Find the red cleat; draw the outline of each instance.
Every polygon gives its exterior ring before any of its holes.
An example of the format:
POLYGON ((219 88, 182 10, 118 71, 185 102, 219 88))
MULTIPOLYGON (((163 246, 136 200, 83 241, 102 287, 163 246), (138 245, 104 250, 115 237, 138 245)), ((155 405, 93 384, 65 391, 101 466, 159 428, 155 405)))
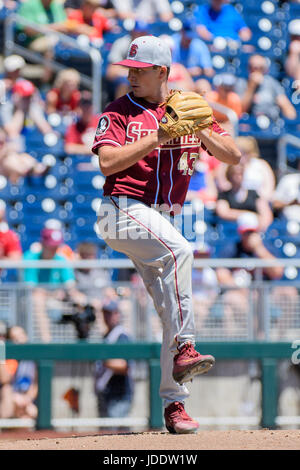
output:
POLYGON ((178 354, 175 355, 174 359, 173 376, 174 380, 180 384, 192 380, 194 376, 202 374, 208 372, 215 362, 215 358, 210 355, 202 355, 195 350, 193 345, 189 342, 183 345, 180 349, 178 354))
POLYGON ((173 434, 177 434, 193 433, 197 431, 199 427, 199 423, 191 418, 186 412, 182 403, 178 402, 172 402, 165 410, 164 415, 166 427, 169 432, 173 434))

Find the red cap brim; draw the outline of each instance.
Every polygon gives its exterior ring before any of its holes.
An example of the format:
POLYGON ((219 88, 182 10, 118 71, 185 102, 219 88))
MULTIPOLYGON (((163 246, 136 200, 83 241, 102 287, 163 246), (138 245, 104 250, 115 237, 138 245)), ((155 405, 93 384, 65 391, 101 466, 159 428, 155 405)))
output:
POLYGON ((248 227, 239 227, 238 229, 238 233, 242 234, 248 232, 257 232, 258 230, 258 228, 248 227))
POLYGON ((142 68, 152 67, 153 65, 153 64, 137 61, 129 59, 125 59, 125 60, 115 63, 112 64, 115 65, 119 65, 127 67, 142 68))

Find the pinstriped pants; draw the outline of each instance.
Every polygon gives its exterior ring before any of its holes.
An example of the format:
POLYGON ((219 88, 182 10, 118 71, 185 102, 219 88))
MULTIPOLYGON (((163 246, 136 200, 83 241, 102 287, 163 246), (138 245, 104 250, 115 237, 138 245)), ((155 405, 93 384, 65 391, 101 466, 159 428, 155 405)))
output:
POLYGON ((147 289, 153 300, 156 309, 161 319, 163 328, 163 336, 160 361, 161 365, 161 376, 160 395, 165 407, 175 401, 184 402, 189 393, 185 385, 180 385, 174 381, 172 376, 173 364, 173 357, 177 350, 178 343, 189 341, 195 343, 194 328, 194 317, 192 303, 192 283, 191 279, 193 258, 193 252, 188 242, 159 211, 131 198, 104 197, 98 213, 98 220, 97 225, 99 233, 110 247, 125 254, 131 259, 142 278, 147 289))

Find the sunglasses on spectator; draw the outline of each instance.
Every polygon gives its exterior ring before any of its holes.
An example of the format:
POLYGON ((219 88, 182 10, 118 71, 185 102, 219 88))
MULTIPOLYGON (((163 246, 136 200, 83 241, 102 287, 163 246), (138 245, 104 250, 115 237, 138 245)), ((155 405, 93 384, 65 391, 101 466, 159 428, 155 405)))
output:
POLYGON ((265 67, 262 65, 258 66, 254 65, 250 65, 249 67, 251 71, 255 71, 256 70, 260 71, 264 71, 265 67))

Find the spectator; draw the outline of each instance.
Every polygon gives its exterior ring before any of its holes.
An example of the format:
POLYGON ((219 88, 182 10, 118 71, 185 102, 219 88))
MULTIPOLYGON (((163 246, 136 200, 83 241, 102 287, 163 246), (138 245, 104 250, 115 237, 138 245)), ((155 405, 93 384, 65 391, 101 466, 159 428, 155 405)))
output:
MULTIPOLYGON (((224 307, 230 314, 231 318, 243 323, 247 317, 249 309, 249 290, 248 288, 255 277, 255 271, 244 268, 235 268, 231 269, 225 268, 217 268, 217 275, 220 287, 227 288, 222 297, 224 307)), ((261 238, 258 232, 259 224, 257 216, 252 213, 244 213, 237 219, 237 229, 241 239, 235 243, 230 242, 224 243, 221 249, 218 253, 218 258, 256 258, 264 260, 271 260, 276 259, 269 250, 265 247, 261 238)), ((280 279, 283 275, 283 267, 279 266, 263 268, 263 276, 265 280, 273 280, 280 279)), ((255 329, 259 332, 261 318, 255 318, 255 329)), ((252 301, 258 302, 256 292, 252 291, 252 301)))
POLYGON ((46 111, 49 115, 51 113, 58 112, 63 114, 76 113, 80 98, 80 93, 79 89, 80 81, 80 75, 78 71, 74 69, 64 69, 58 73, 56 79, 54 83, 54 88, 49 91, 46 98, 46 111))
MULTIPOLYGON (((21 260, 22 256, 22 250, 19 238, 17 234, 12 230, 10 229, 6 220, 6 203, 2 200, 0 200, 0 259, 5 260, 12 260, 16 261, 21 260)), ((2 270, 0 270, 1 275, 2 270)))
POLYGON ((240 40, 246 42, 250 40, 252 33, 239 13, 232 5, 227 4, 226 0, 210 0, 210 2, 196 7, 194 11, 194 15, 197 26, 197 30, 200 37, 206 41, 211 41, 216 37, 224 37, 225 39, 238 41, 240 40))
MULTIPOLYGON (((261 237, 258 232, 260 227, 258 218, 256 214, 248 212, 240 215, 237 220, 237 230, 241 240, 236 243, 226 243, 218 256, 222 258, 241 258, 254 257, 267 260, 268 259, 276 259, 264 245, 261 237)), ((263 273, 267 279, 280 279, 283 274, 283 267, 271 267, 269 268, 264 268, 263 273)))
POLYGON ((115 8, 117 12, 120 19, 124 19, 129 18, 139 19, 149 23, 154 23, 158 21, 167 22, 173 18, 173 14, 170 5, 169 0, 112 0, 115 8))
MULTIPOLYGON (((194 267, 192 271, 193 300, 193 304, 195 313, 196 329, 200 334, 207 325, 205 324, 207 319, 211 316, 216 319, 217 306, 216 302, 220 290, 218 285, 218 281, 216 273, 211 267, 198 268, 194 267)), ((198 259, 209 258, 211 254, 211 247, 205 243, 196 243, 194 250, 194 259, 198 259)), ((226 321, 220 308, 218 314, 218 318, 226 321)))
POLYGON ((7 94, 10 94, 11 91, 16 82, 21 79, 21 75, 22 71, 26 64, 25 60, 20 56, 14 54, 5 58, 3 62, 4 71, 4 75, 1 81, 1 91, 3 94, 4 102, 7 98, 7 94))
POLYGON ((113 64, 126 59, 130 43, 138 37, 149 34, 149 25, 143 21, 135 21, 134 27, 129 34, 127 34, 117 39, 113 44, 108 57, 108 64, 106 72, 106 77, 110 85, 113 90, 112 95, 112 99, 116 99, 129 92, 130 89, 127 77, 128 75, 128 71, 125 67, 114 65, 113 64))
MULTIPOLYGON (((11 383, 14 374, 17 368, 17 361, 12 359, 2 362, 0 357, 0 418, 5 419, 10 418, 13 412, 13 396, 12 398, 13 391, 11 383)), ((7 325, 3 322, 0 321, 0 342, 5 344, 7 337, 7 325)))
POLYGON ((279 181, 275 190, 273 197, 273 208, 278 211, 281 216, 288 221, 293 220, 300 222, 300 159, 298 162, 298 172, 290 174, 284 175, 279 181))
POLYGON ((198 38, 195 25, 192 21, 187 20, 183 22, 182 30, 172 36, 173 43, 172 52, 172 58, 174 63, 179 63, 185 66, 191 75, 195 80, 202 75, 211 77, 214 73, 210 53, 208 47, 202 40, 198 38))
POLYGON ((295 84, 298 90, 300 87, 300 19, 295 19, 290 22, 288 26, 288 30, 290 35, 290 41, 288 49, 288 55, 285 62, 285 69, 287 74, 291 77, 296 80, 295 84))
POLYGON ((91 42, 96 42, 95 44, 100 46, 104 42, 98 40, 103 40, 103 34, 111 29, 112 25, 110 21, 102 12, 98 10, 101 4, 100 0, 83 0, 83 1, 79 9, 75 9, 68 12, 67 20, 65 24, 69 33, 76 36, 82 34, 88 36, 91 42))
MULTIPOLYGON (((99 417, 125 417, 129 413, 133 398, 133 383, 130 363, 123 359, 110 359, 105 361, 97 361, 95 365, 95 392, 97 397, 99 417)), ((103 305, 103 316, 107 331, 103 337, 104 342, 109 344, 122 343, 128 343, 130 340, 126 332, 121 324, 121 317, 118 304, 117 302, 112 301, 103 305)))
POLYGON ((215 205, 217 198, 218 193, 215 181, 220 163, 216 158, 211 155, 209 155, 207 151, 201 150, 200 155, 195 164, 194 171, 191 177, 189 188, 186 199, 187 201, 192 200, 199 199, 203 201, 204 205, 208 208, 215 208, 215 205))
MULTIPOLYGON (((7 336, 7 327, 6 323, 0 320, 0 342, 2 342, 2 343, 6 340, 7 336)), ((1 355, 0 357, 2 362, 2 360, 3 356, 1 355)), ((2 353, 2 350, 1 351, 2 353)))
MULTIPOLYGON (((75 287, 75 277, 73 269, 67 267, 46 269, 32 268, 28 268, 24 270, 24 280, 29 286, 33 288, 32 292, 33 306, 34 313, 42 341, 47 342, 51 341, 50 323, 47 313, 47 309, 53 299, 61 302, 65 300, 67 295, 75 303, 80 304, 84 301, 84 297, 75 287), (48 290, 42 284, 47 284, 48 290), (49 288, 52 288, 50 293, 49 288)), ((42 247, 40 251, 27 251, 24 255, 24 260, 43 260, 66 261, 64 257, 57 254, 57 250, 63 243, 63 235, 61 230, 55 229, 44 228, 41 233, 41 241, 42 247)))
POLYGON ((249 190, 243 187, 244 169, 244 165, 231 165, 227 167, 226 176, 231 185, 231 189, 219 193, 216 208, 217 215, 224 220, 237 222, 240 216, 246 213, 253 213, 258 216, 259 225, 259 229, 264 232, 272 222, 273 218, 273 214, 267 201, 263 197, 259 196, 255 190, 249 190))
POLYGON ((213 109, 215 118, 221 123, 223 128, 228 132, 233 135, 235 135, 235 130, 232 124, 227 115, 224 114, 216 108, 214 107, 214 103, 216 103, 227 108, 228 108, 236 113, 237 118, 240 118, 242 114, 242 106, 240 97, 233 91, 235 83, 235 77, 231 74, 226 73, 215 76, 213 82, 216 88, 216 90, 206 93, 205 98, 210 102, 213 109))
MULTIPOLYGON (((100 316, 102 308, 103 299, 105 295, 107 287, 111 287, 111 280, 108 271, 100 268, 77 268, 75 271, 75 276, 77 284, 77 287, 86 297, 85 303, 93 306, 94 308, 97 320, 100 321, 100 316)), ((96 244, 89 242, 80 242, 78 245, 76 250, 80 260, 97 260, 97 248, 96 244)))
POLYGON ((91 145, 93 141, 95 130, 98 124, 99 118, 93 113, 92 94, 88 91, 83 91, 79 103, 76 121, 67 128, 65 136, 65 149, 66 153, 76 155, 91 155, 91 145))
POLYGON ((194 91, 195 85, 193 80, 189 72, 183 64, 179 63, 175 63, 173 62, 170 69, 170 73, 168 79, 168 86, 170 90, 179 89, 179 90, 194 91))
MULTIPOLYGON (((111 280, 109 274, 106 270, 99 268, 77 268, 75 271, 76 281, 77 279, 77 284, 81 291, 86 294, 88 300, 99 298, 99 293, 101 293, 101 289, 103 289, 111 285, 111 280)), ((78 260, 95 260, 99 257, 97 255, 98 249, 96 244, 91 242, 83 242, 85 241, 79 243, 76 250, 78 255, 78 260)))
MULTIPOLYGON (((63 256, 65 259, 70 260, 76 260, 77 258, 77 254, 72 250, 70 246, 63 242, 57 249, 56 253, 59 255, 63 256)), ((57 230, 63 232, 63 226, 60 220, 56 219, 48 219, 44 224, 43 229, 57 230)), ((36 241, 32 243, 30 247, 30 251, 37 252, 41 251, 42 249, 42 244, 40 241, 36 241)))
POLYGON ((26 125, 26 121, 30 121, 34 123, 44 136, 48 134, 53 134, 53 130, 45 118, 43 111, 43 104, 39 92, 30 81, 21 78, 21 71, 25 65, 25 61, 22 57, 15 55, 10 55, 4 61, 4 76, 0 84, 1 91, 5 92, 5 101, 0 107, 0 126, 4 128, 10 140, 15 143, 17 150, 23 150, 20 139, 20 135, 26 125))
POLYGON ((0 174, 5 176, 12 184, 18 184, 20 178, 30 175, 35 176, 40 176, 44 175, 47 171, 49 167, 48 167, 34 159, 30 154, 26 153, 20 153, 15 149, 15 145, 8 141, 7 137, 5 132, 0 128, 0 174))
MULTIPOLYGON (((13 402, 13 415, 10 417, 24 419, 35 419, 37 416, 37 407, 35 403, 38 391, 37 378, 37 369, 34 361, 22 360, 18 362, 17 368, 11 382, 13 390, 12 396, 13 402)), ((16 344, 23 344, 28 342, 28 338, 24 329, 19 326, 13 326, 8 331, 7 339, 16 344)))
MULTIPOLYGON (((111 0, 99 0, 99 5, 98 9, 102 14, 102 15, 107 17, 108 18, 114 18, 118 15, 111 0)), ((82 9, 81 8, 83 1, 84 0, 66 0, 65 4, 64 2, 64 7, 67 15, 74 10, 82 9)))
POLYGON ((3 5, 2 9, 3 8, 7 8, 5 9, 15 11, 17 7, 18 4, 17 3, 15 0, 4 0, 3 5))
POLYGON ((281 113, 288 119, 295 119, 297 114, 294 107, 287 97, 283 88, 278 81, 268 74, 267 58, 257 54, 250 57, 248 64, 249 72, 248 80, 241 79, 237 80, 236 91, 241 98, 242 104, 242 110, 255 116, 264 115, 268 116, 271 120, 276 121, 281 113))
MULTIPOLYGON (((21 2, 17 13, 26 20, 27 20, 39 26, 44 26, 51 32, 66 33, 68 32, 65 25, 66 15, 63 4, 57 0, 25 0, 27 1, 21 2)), ((26 26, 18 25, 18 29, 25 34, 26 40, 24 45, 34 52, 42 54, 46 60, 53 60, 54 56, 54 48, 59 40, 58 36, 54 34, 47 35, 39 33, 34 29, 26 26)), ((42 82, 47 83, 52 79, 53 71, 51 66, 45 65, 43 68, 42 82)))
POLYGON ((241 162, 244 166, 244 170, 243 187, 249 190, 255 190, 258 194, 269 202, 272 200, 275 187, 275 176, 271 167, 268 162, 260 158, 260 151, 256 139, 251 136, 240 136, 235 139, 236 144, 242 155, 241 162))
MULTIPOLYGON (((50 31, 66 32, 65 25, 66 14, 62 3, 56 0, 26 0, 25 2, 21 2, 18 14, 25 19, 42 26, 47 26, 50 31)), ((28 38, 27 43, 30 47, 30 48, 36 52, 44 53, 54 46, 53 40, 57 41, 54 36, 47 36, 38 34, 36 30, 34 30, 29 27, 24 27, 20 25, 19 29, 24 30, 28 38)))

